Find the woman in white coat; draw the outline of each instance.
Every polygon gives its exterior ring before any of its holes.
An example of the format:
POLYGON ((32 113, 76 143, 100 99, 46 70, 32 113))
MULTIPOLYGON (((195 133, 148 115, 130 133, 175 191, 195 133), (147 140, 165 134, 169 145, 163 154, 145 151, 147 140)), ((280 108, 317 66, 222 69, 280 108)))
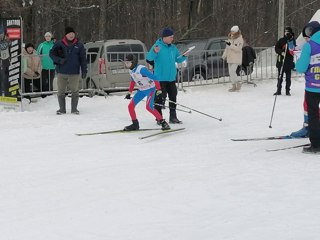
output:
POLYGON ((241 33, 241 32, 238 26, 233 26, 231 29, 226 42, 226 48, 223 54, 222 58, 227 60, 228 66, 229 74, 232 84, 232 88, 229 89, 230 93, 231 92, 239 91, 241 88, 241 84, 238 79, 238 77, 236 73, 237 67, 242 64, 242 55, 243 39, 241 33))

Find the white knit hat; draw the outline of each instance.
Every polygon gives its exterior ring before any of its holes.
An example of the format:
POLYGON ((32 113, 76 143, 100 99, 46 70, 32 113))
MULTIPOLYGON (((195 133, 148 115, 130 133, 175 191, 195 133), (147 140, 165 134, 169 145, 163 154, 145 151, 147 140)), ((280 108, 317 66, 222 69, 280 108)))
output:
POLYGON ((238 32, 239 31, 239 27, 236 25, 232 27, 230 31, 233 32, 238 32))
POLYGON ((46 32, 44 36, 46 37, 47 36, 53 37, 52 36, 51 32, 46 32))

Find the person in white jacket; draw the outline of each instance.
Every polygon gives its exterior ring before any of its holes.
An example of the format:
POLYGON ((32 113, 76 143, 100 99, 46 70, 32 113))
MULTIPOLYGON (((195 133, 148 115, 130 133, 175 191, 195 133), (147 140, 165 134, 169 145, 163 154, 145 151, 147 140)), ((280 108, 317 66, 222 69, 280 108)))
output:
POLYGON ((229 89, 230 93, 231 92, 239 91, 241 88, 241 83, 240 83, 236 73, 237 67, 242 64, 242 55, 243 39, 241 33, 241 32, 238 26, 233 26, 230 31, 228 35, 228 39, 226 42, 226 47, 224 52, 222 56, 223 59, 227 61, 228 65, 229 74, 232 84, 232 88, 229 89))

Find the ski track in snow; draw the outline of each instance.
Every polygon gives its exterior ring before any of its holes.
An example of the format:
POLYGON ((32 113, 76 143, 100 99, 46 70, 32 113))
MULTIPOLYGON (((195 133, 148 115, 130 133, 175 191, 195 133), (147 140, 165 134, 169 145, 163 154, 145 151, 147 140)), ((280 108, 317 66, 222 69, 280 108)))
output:
MULTIPOLYGON (((75 133, 103 131, 120 129, 131 123, 127 108, 129 101, 123 99, 125 93, 114 93, 107 97, 81 98, 79 102, 80 116, 68 114, 61 116, 54 115, 58 105, 56 96, 51 96, 31 104, 24 103, 25 112, 1 112, 0 209, 0 225, 1 239, 12 240, 30 239, 35 240, 122 240, 163 239, 186 240, 210 240, 214 239, 239 240, 302 239, 315 240, 320 238, 320 173, 320 160, 318 156, 302 154, 301 148, 275 152, 265 152, 269 149, 307 143, 308 139, 241 142, 232 142, 230 138, 245 138, 284 135, 301 128, 303 119, 303 108, 304 80, 295 78, 292 82, 292 97, 278 96, 271 130, 269 125, 276 87, 276 80, 259 81, 256 87, 244 84, 240 92, 228 93, 229 84, 185 88, 187 92, 179 91, 177 102, 224 120, 221 122, 194 112, 189 113, 177 112, 179 119, 183 121, 182 125, 171 124, 171 128, 186 127, 184 131, 141 140, 137 139, 149 133, 143 132, 78 137, 75 133)), ((145 103, 141 102, 136 109, 141 128, 155 128, 156 124, 153 116, 145 110, 145 103)), ((70 98, 67 98, 67 109, 70 113, 70 98)), ((168 108, 163 114, 168 120, 168 108)))

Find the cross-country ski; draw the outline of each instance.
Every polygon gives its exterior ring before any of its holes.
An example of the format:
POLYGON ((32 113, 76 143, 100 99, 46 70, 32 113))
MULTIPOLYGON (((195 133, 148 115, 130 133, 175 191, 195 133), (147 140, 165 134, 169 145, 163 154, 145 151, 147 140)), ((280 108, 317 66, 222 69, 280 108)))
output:
POLYGON ((279 151, 291 149, 303 147, 310 146, 309 142, 308 144, 302 144, 286 147, 280 148, 270 149, 266 149, 267 152, 270 152, 279 151))
POLYGON ((145 131, 162 130, 159 128, 145 128, 147 129, 131 130, 125 130, 123 129, 119 130, 103 131, 99 132, 83 133, 77 133, 74 135, 81 136, 98 135, 106 134, 119 133, 124 133, 141 132, 145 131))
POLYGON ((230 139, 233 141, 253 141, 270 140, 276 140, 293 139, 297 139, 306 138, 304 137, 295 137, 288 135, 284 135, 280 136, 276 136, 266 137, 248 138, 242 138, 230 139))
POLYGON ((141 137, 138 138, 140 139, 146 139, 152 137, 154 137, 160 135, 171 133, 179 131, 185 130, 185 128, 177 128, 179 129, 175 129, 163 130, 163 131, 148 135, 141 137))

